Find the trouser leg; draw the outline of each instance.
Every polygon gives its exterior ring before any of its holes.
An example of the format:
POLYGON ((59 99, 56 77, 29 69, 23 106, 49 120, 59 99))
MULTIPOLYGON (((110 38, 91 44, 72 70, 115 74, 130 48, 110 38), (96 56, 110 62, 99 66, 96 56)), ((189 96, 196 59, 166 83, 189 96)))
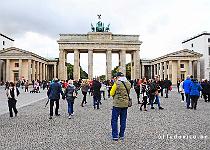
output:
POLYGON ((144 96, 143 98, 143 102, 141 106, 142 107, 143 105, 145 110, 146 108, 147 100, 147 96, 144 96))
POLYGON ((16 106, 17 100, 13 101, 13 110, 16 115, 18 112, 16 106))
POLYGON ((205 102, 207 101, 207 96, 208 95, 204 94, 203 95, 205 102))
POLYGON ((68 107, 68 113, 70 116, 71 112, 71 102, 69 101, 67 101, 68 107))
POLYGON ((194 103, 194 109, 198 108, 197 107, 197 102, 199 97, 196 97, 194 103))
POLYGON ((11 100, 8 100, 8 105, 9 109, 10 117, 13 117, 12 107, 12 103, 11 100))
POLYGON ((194 108, 195 101, 195 97, 193 96, 191 96, 191 107, 194 108))
POLYGON ((53 112, 54 100, 50 100, 50 116, 53 116, 53 112))
POLYGON ((168 88, 165 88, 166 99, 167 97, 168 99, 168 88))
POLYGON ((112 112, 111 126, 112 128, 112 138, 114 139, 118 139, 118 120, 119 112, 119 108, 115 107, 113 107, 112 112))
POLYGON ((182 99, 183 102, 184 100, 184 93, 181 93, 182 99))
POLYGON ((160 106, 160 100, 159 95, 156 95, 156 101, 158 105, 159 108, 160 106))
POLYGON ((150 95, 149 98, 150 104, 152 108, 153 106, 153 104, 155 96, 154 95, 150 95))
POLYGON ((74 102, 71 102, 71 114, 73 114, 74 110, 73 108, 74 102))
POLYGON ((126 126, 127 112, 127 108, 120 108, 120 130, 119 137, 124 137, 124 134, 126 126))
POLYGON ((59 104, 59 100, 54 101, 56 102, 55 115, 58 115, 59 104))

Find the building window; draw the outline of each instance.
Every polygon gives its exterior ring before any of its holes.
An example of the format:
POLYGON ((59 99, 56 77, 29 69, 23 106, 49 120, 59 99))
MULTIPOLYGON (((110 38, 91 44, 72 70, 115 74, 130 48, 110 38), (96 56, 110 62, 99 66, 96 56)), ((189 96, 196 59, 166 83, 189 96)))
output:
POLYGON ((209 81, 210 79, 210 71, 209 73, 209 81))
POLYGON ((168 70, 168 66, 167 64, 167 68, 168 70))
POLYGON ((180 64, 180 68, 184 68, 184 64, 180 64))
POLYGON ((181 73, 181 79, 185 79, 185 73, 181 73))
POLYGON ((208 42, 210 42, 210 38, 208 38, 208 42))
POLYGON ((19 73, 15 72, 14 73, 14 81, 18 81, 19 79, 19 73))
POLYGON ((19 63, 15 63, 15 67, 19 67, 19 63))
POLYGON ((3 41, 3 45, 5 45, 5 41, 3 41))
POLYGON ((191 47, 193 47, 193 43, 192 42, 191 47))
POLYGON ((209 54, 210 56, 210 47, 208 47, 209 54))

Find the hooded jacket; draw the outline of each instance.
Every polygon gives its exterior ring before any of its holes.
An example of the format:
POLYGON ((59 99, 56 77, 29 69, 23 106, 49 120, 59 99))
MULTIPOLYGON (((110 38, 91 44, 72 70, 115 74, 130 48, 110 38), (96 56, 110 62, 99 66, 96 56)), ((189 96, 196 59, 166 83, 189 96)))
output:
POLYGON ((192 81, 194 82, 191 82, 190 86, 189 90, 190 88, 190 96, 200 96, 200 92, 202 89, 201 85, 196 81, 192 81))

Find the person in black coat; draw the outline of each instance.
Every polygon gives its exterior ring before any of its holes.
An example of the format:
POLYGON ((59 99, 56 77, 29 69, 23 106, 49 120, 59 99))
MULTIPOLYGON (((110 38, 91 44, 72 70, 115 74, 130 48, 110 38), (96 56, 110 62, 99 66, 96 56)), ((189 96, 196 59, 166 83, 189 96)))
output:
POLYGON ((94 108, 95 110, 97 105, 97 109, 99 109, 99 105, 101 100, 101 92, 100 94, 101 83, 97 80, 99 79, 93 79, 93 86, 92 84, 93 90, 93 100, 94 108))
POLYGON ((164 98, 168 98, 168 93, 169 89, 172 84, 172 82, 166 78, 164 81, 164 85, 166 97, 164 98))
POLYGON ((17 98, 20 93, 17 87, 15 87, 15 85, 12 81, 11 83, 10 81, 9 86, 7 89, 6 94, 8 98, 8 104, 10 115, 10 117, 13 117, 13 114, 12 109, 14 112, 16 117, 18 112, 16 107, 17 99, 17 98))
POLYGON ((62 88, 60 83, 59 83, 57 78, 55 78, 54 81, 50 86, 47 93, 48 97, 50 100, 50 115, 49 119, 52 119, 53 114, 53 110, 54 102, 56 103, 55 114, 56 116, 60 116, 60 114, 58 114, 59 104, 60 94, 63 95, 63 93, 62 88))

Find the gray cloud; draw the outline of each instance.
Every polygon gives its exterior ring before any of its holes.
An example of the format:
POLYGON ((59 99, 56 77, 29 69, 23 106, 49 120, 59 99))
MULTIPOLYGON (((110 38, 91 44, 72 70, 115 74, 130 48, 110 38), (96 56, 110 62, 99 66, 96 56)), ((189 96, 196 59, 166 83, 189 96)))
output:
POLYGON ((0 23, 0 32, 14 38, 20 48, 33 49, 37 49, 36 52, 40 50, 40 54, 42 53, 42 49, 48 49, 48 53, 55 55, 56 50, 58 54, 58 49, 55 45, 60 33, 87 33, 90 29, 91 21, 94 25, 97 21, 97 14, 102 14, 102 20, 106 24, 110 23, 111 31, 115 34, 140 34, 140 40, 144 42, 141 47, 141 57, 148 58, 152 58, 160 56, 169 52, 181 49, 181 41, 189 37, 202 32, 203 31, 209 31, 210 22, 208 20, 210 17, 210 0, 153 0, 108 0, 104 1, 100 0, 33 0, 1 0, 0 23), (33 33, 37 33, 39 35, 40 39, 33 40, 33 33), (49 43, 45 43, 42 38, 48 39, 49 43), (27 44, 22 44, 23 41, 27 41, 27 44))

